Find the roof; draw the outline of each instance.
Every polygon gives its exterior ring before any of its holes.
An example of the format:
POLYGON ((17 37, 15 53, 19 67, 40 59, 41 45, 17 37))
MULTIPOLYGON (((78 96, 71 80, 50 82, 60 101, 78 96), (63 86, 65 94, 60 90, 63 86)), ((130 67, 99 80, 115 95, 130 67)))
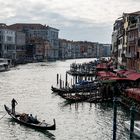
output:
POLYGON ((23 28, 30 29, 45 29, 46 28, 46 24, 45 26, 41 24, 29 23, 14 23, 16 24, 9 25, 8 28, 16 30, 23 30, 23 28))

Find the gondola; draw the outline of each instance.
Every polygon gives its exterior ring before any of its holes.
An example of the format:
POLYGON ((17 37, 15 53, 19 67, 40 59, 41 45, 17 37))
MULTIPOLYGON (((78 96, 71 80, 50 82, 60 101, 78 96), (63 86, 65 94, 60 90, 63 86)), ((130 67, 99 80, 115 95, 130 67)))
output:
POLYGON ((83 86, 74 86, 71 88, 66 89, 68 88, 58 88, 51 86, 51 90, 55 93, 57 93, 61 95, 67 93, 71 93, 84 92, 90 92, 95 90, 100 86, 94 86, 96 85, 92 86, 93 85, 90 86, 87 85, 83 86))
POLYGON ((76 92, 76 89, 70 88, 58 88, 51 86, 51 90, 54 92, 59 94, 70 93, 76 92))
POLYGON ((6 111, 12 118, 12 119, 18 123, 26 126, 29 127, 40 130, 55 130, 56 128, 55 118, 54 120, 53 118, 54 124, 52 125, 48 124, 44 122, 41 122, 37 120, 37 123, 32 123, 26 122, 20 119, 21 113, 15 112, 15 115, 12 114, 12 110, 8 107, 5 105, 4 106, 4 107, 6 111))
POLYGON ((84 101, 88 99, 89 95, 81 95, 76 93, 75 95, 66 95, 62 97, 67 100, 69 102, 80 102, 84 101))

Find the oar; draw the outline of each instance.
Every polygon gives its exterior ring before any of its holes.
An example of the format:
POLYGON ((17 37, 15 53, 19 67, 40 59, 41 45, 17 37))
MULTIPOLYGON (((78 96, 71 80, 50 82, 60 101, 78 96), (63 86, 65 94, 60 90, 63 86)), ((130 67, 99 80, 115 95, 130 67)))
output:
POLYGON ((7 111, 0 119, 1 120, 7 113, 7 111))

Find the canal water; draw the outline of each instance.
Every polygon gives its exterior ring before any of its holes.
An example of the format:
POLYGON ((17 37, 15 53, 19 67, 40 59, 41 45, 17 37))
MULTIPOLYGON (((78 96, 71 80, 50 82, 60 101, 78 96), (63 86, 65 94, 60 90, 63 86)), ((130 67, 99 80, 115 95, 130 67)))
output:
MULTIPOLYGON (((82 103, 78 103, 78 105, 72 104, 67 104, 65 100, 58 96, 52 93, 51 88, 52 85, 56 86, 56 75, 57 73, 61 74, 61 78, 65 80, 65 71, 70 69, 70 64, 74 62, 79 63, 88 62, 94 59, 78 59, 76 60, 71 60, 51 62, 32 63, 18 66, 13 68, 9 71, 0 73, 0 118, 6 113, 3 106, 5 104, 9 106, 11 105, 11 99, 14 98, 19 102, 15 109, 19 112, 24 112, 35 115, 42 120, 45 120, 51 124, 53 123, 53 118, 57 119, 56 120, 56 131, 44 131, 46 132, 39 131, 23 126, 12 121, 8 115, 4 116, 0 121, 0 140, 112 140, 113 118, 113 113, 112 104, 98 104, 82 103)), ((130 111, 120 106, 118 107, 117 124, 117 140, 125 140, 129 139, 129 134, 124 127, 124 121, 130 119, 129 112, 130 111)), ((71 79, 70 75, 68 78, 71 79)))

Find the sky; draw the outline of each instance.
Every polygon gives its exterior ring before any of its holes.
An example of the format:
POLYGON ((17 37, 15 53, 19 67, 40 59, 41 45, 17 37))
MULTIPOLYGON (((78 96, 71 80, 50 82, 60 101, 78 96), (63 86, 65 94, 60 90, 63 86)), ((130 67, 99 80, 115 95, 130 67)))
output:
POLYGON ((45 25, 45 24, 55 28, 59 29, 59 38, 60 38, 77 41, 87 41, 103 43, 111 43, 111 37, 113 26, 114 23, 117 18, 121 17, 123 13, 129 13, 131 12, 140 11, 140 0, 4 0, 0 0, 0 21, 1 23, 5 23, 8 25, 16 23, 39 23, 45 25))

